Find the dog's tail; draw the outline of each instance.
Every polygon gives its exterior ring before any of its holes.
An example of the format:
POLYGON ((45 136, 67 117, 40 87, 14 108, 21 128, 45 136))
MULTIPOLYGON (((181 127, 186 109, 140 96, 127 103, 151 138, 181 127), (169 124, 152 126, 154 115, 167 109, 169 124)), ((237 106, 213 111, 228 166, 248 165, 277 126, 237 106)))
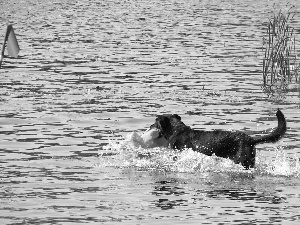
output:
POLYGON ((276 114, 278 120, 278 124, 277 128, 273 130, 270 134, 263 136, 257 137, 253 137, 253 141, 252 144, 255 145, 259 143, 275 142, 277 141, 285 134, 286 130, 286 121, 284 116, 282 112, 278 109, 277 113, 276 114))

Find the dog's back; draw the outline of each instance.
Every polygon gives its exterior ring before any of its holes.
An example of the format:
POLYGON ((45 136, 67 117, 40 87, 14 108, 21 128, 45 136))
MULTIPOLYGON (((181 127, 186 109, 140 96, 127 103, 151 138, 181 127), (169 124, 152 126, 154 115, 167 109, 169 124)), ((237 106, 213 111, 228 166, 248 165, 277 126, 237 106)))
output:
POLYGON ((190 148, 196 151, 210 156, 214 154, 219 157, 228 158, 232 160, 236 163, 241 163, 244 167, 248 168, 254 166, 255 156, 255 146, 251 144, 252 140, 252 137, 242 132, 234 131, 236 132, 220 130, 208 131, 195 130, 189 129, 188 132, 183 132, 170 140, 170 147, 177 149, 190 148))

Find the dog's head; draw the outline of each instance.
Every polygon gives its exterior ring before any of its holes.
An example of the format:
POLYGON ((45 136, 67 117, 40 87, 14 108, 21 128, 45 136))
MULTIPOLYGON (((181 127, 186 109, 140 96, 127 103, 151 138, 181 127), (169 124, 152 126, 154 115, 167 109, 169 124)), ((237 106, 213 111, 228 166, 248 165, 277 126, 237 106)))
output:
POLYGON ((175 114, 166 114, 162 115, 158 115, 155 121, 155 123, 150 126, 150 129, 154 129, 154 128, 159 130, 161 135, 167 139, 173 134, 175 130, 182 126, 185 126, 183 122, 182 123, 181 118, 179 115, 175 114))

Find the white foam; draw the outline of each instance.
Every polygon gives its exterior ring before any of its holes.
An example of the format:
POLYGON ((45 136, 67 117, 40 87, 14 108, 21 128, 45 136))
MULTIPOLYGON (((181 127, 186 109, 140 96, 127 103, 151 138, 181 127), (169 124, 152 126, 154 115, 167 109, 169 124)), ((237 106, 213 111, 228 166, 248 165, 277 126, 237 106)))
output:
POLYGON ((291 157, 287 156, 286 152, 281 145, 278 147, 274 148, 274 157, 270 158, 265 157, 262 152, 258 152, 258 154, 256 158, 256 171, 262 174, 272 175, 273 176, 285 176, 300 177, 300 163, 299 158, 295 155, 291 157))
POLYGON ((208 172, 217 173, 226 173, 250 176, 258 175, 300 177, 300 164, 299 160, 296 156, 292 157, 288 157, 282 147, 275 148, 274 153, 274 157, 269 158, 264 155, 264 151, 259 151, 256 158, 256 165, 254 169, 246 170, 241 166, 228 159, 215 156, 208 156, 190 149, 185 149, 181 151, 177 151, 166 147, 145 148, 143 137, 134 132, 127 136, 124 140, 118 143, 112 141, 100 151, 99 158, 101 166, 128 167, 134 167, 143 170, 156 170, 169 172, 188 173, 204 173, 208 172))

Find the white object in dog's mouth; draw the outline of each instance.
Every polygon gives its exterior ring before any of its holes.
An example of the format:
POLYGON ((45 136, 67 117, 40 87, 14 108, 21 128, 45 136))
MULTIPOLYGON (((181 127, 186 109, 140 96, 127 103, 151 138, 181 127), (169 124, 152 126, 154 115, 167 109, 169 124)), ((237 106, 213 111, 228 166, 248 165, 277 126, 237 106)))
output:
POLYGON ((161 136, 160 131, 159 129, 155 128, 151 128, 147 130, 141 136, 144 142, 146 148, 161 147, 166 147, 167 145, 167 140, 163 137, 161 136))
POLYGON ((142 135, 143 140, 146 141, 159 138, 160 137, 161 137, 160 131, 156 128, 149 128, 149 129, 145 131, 142 135))

